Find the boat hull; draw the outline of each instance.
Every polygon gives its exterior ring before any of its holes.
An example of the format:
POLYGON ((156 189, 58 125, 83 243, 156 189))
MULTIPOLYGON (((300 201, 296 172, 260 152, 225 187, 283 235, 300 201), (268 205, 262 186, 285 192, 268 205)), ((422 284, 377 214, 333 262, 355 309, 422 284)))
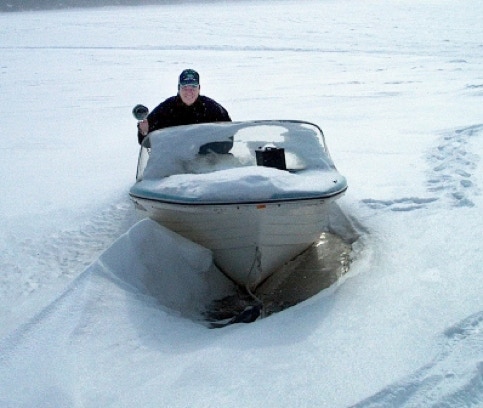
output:
POLYGON ((172 203, 131 196, 140 213, 151 218, 171 230, 211 250, 216 264, 225 274, 238 284, 253 289, 286 263, 309 247, 328 226, 328 205, 342 194, 333 197, 279 202, 205 205, 172 203))

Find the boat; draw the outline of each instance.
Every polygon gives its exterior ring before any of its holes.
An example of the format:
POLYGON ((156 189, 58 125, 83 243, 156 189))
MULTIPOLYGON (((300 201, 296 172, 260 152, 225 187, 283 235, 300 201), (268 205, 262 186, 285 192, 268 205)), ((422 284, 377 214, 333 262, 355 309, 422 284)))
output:
POLYGON ((136 181, 129 191, 130 197, 139 212, 182 236, 211 250, 215 264, 230 279, 249 290, 253 290, 284 265, 309 247, 327 230, 330 204, 344 194, 348 187, 346 178, 338 172, 332 160, 321 128, 313 123, 297 120, 255 120, 249 121, 207 123, 172 127, 152 132, 144 139, 139 154, 136 181))

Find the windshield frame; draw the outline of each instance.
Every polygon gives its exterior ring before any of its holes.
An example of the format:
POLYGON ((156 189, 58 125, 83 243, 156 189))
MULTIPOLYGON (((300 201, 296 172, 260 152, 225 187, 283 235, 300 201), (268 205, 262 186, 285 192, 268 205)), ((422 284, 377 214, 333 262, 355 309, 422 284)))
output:
POLYGON ((136 179, 139 181, 145 178, 157 179, 176 174, 185 174, 217 171, 225 165, 236 167, 257 165, 257 150, 270 148, 282 149, 287 162, 286 171, 295 172, 316 169, 335 170, 335 166, 330 156, 322 129, 314 123, 297 120, 255 120, 249 121, 208 123, 171 127, 152 132, 143 141, 139 155, 136 179), (202 149, 208 145, 214 150, 202 149), (235 166, 234 157, 239 161, 235 166), (220 145, 222 150, 218 152, 220 145))

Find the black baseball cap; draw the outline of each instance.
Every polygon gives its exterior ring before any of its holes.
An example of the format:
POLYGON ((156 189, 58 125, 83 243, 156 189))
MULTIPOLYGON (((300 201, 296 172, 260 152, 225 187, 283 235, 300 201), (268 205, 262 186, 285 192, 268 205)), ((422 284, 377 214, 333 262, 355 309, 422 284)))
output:
POLYGON ((199 84, 199 75, 195 70, 191 69, 184 69, 186 70, 182 71, 179 77, 179 86, 188 86, 186 85, 194 86, 198 86, 199 84))

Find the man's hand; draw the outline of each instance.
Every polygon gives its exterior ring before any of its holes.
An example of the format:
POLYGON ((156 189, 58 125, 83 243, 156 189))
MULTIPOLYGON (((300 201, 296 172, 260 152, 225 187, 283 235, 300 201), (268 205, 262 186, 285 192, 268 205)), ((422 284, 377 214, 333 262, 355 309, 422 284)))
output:
POLYGON ((148 134, 149 130, 149 125, 147 119, 141 120, 143 121, 138 122, 138 129, 140 133, 144 136, 145 136, 148 134))

